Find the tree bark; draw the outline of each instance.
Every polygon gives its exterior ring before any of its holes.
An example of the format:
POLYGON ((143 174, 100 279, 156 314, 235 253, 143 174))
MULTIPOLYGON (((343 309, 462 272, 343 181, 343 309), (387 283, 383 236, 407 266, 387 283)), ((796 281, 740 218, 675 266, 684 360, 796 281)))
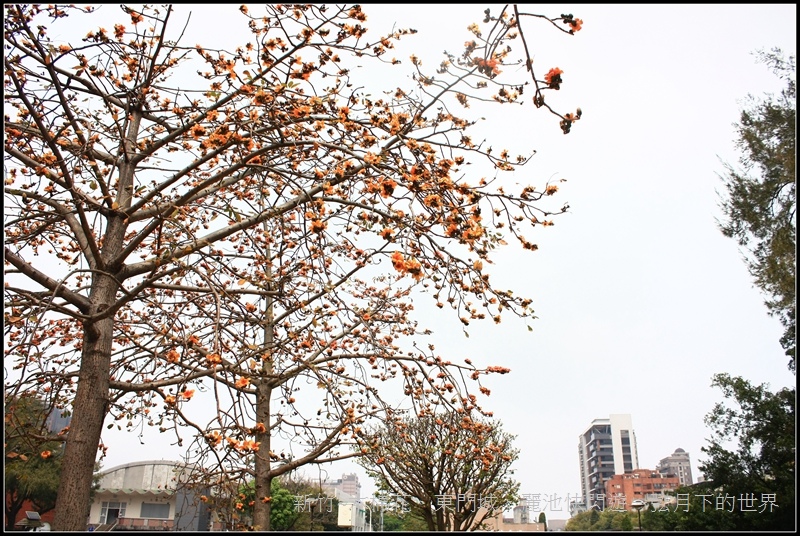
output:
POLYGON ((109 213, 100 258, 93 258, 94 273, 89 298, 91 304, 88 313, 89 318, 83 322, 83 342, 76 394, 72 409, 73 413, 65 448, 52 530, 63 531, 86 531, 91 504, 91 491, 98 448, 101 444, 101 436, 110 401, 110 375, 115 319, 113 313, 104 313, 114 305, 121 283, 119 276, 123 260, 119 258, 123 250, 127 221, 124 211, 130 209, 135 166, 131 161, 141 121, 141 111, 131 113, 131 118, 123 145, 126 158, 120 158, 118 191, 115 210, 109 213))
MULTIPOLYGON (((270 419, 272 388, 269 382, 273 371, 273 365, 271 356, 274 343, 274 313, 273 300, 272 296, 267 296, 264 319, 264 346, 268 355, 261 367, 262 377, 258 379, 257 385, 256 414, 257 423, 263 423, 266 428, 264 432, 260 431, 256 432, 256 441, 260 442, 259 449, 255 454, 255 503, 253 511, 253 524, 256 531, 267 531, 271 529, 271 484, 272 480, 270 451, 271 443, 270 419)), ((272 274, 268 265, 266 268, 267 276, 271 278, 272 274)))
MULTIPOLYGON (((86 531, 90 506, 90 498, 97 448, 100 443, 103 423, 108 409, 110 362, 113 333, 113 317, 84 323, 81 363, 72 419, 63 457, 61 478, 52 529, 60 531, 86 531), (80 516, 76 512, 85 513, 80 516)), ((92 294, 93 301, 108 303, 113 299, 118 285, 109 276, 100 276, 92 294)))

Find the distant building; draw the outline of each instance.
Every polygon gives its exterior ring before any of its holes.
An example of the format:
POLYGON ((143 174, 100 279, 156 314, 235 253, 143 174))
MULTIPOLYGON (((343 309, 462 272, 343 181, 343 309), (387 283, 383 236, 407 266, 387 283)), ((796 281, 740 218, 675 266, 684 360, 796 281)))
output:
POLYGON ((326 481, 322 483, 322 489, 331 491, 337 490, 346 494, 356 500, 361 497, 361 485, 359 482, 357 474, 353 473, 348 474, 343 474, 342 478, 331 481, 326 481))
MULTIPOLYGON (((513 517, 505 517, 503 510, 496 513, 489 512, 483 522, 483 530, 499 532, 542 532, 546 530, 546 524, 537 522, 538 514, 534 512, 525 504, 521 504, 513 508, 513 517)), ((481 507, 477 517, 479 518, 487 511, 481 507)))
POLYGON ((197 500, 195 493, 180 485, 181 477, 187 467, 177 462, 161 460, 128 463, 115 467, 101 473, 99 488, 95 493, 89 516, 89 525, 98 531, 111 530, 155 530, 208 531, 210 524, 210 513, 204 502, 197 500))
POLYGON ((569 506, 572 513, 590 508, 604 500, 605 492, 605 482, 615 475, 638 469, 639 465, 637 445, 630 414, 612 414, 608 418, 595 419, 586 431, 579 435, 579 453, 581 488, 583 495, 583 504, 569 506))
POLYGON ((61 410, 56 408, 47 416, 46 423, 47 430, 51 433, 57 434, 61 432, 70 425, 71 419, 71 413, 67 410, 61 410))
POLYGON ((693 485, 690 457, 682 448, 677 448, 672 455, 666 457, 661 460, 656 468, 660 473, 667 474, 673 474, 677 476, 682 487, 693 485))
POLYGON ((605 508, 612 508, 630 510, 631 501, 639 499, 652 504, 657 508, 670 500, 664 493, 668 491, 674 491, 679 485, 679 480, 677 476, 663 474, 657 471, 641 468, 612 476, 605 484, 605 508))
MULTIPOLYGON (((360 532, 371 531, 372 516, 373 510, 369 508, 363 501, 357 500, 347 500, 343 498, 339 498, 337 517, 337 525, 341 528, 354 532, 360 532)), ((341 492, 343 497, 348 495, 341 492)))

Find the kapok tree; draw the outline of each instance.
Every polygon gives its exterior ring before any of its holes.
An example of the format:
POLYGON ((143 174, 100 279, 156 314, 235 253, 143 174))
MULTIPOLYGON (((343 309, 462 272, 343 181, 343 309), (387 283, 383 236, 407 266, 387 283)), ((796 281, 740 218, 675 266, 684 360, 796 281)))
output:
POLYGON ((397 417, 386 422, 373 436, 374 446, 358 461, 377 482, 380 492, 394 496, 410 510, 425 519, 429 531, 465 531, 477 529, 488 518, 517 504, 519 485, 513 478, 512 464, 517 460, 519 451, 512 447, 514 437, 504 432, 500 421, 485 419, 474 419, 464 412, 448 411, 421 416, 397 417))
POLYGON ((556 115, 565 134, 581 113, 558 114, 544 98, 563 83, 558 67, 544 74, 534 69, 522 22, 538 18, 571 35, 583 24, 569 14, 551 19, 507 8, 495 16, 486 10, 483 31, 476 23, 462 53, 448 55, 434 73, 412 57, 414 76, 407 88, 394 87, 381 98, 370 97, 351 81, 354 59, 382 67, 401 62, 385 58, 406 30, 369 40, 361 7, 267 5, 259 15, 240 7, 245 33, 230 28, 215 38, 248 35, 239 43, 181 44, 183 21, 173 29, 174 7, 122 9, 124 19, 109 30, 95 27, 91 8, 7 4, 5 8, 5 246, 6 392, 15 396, 47 390, 55 405, 72 407, 53 529, 84 530, 96 457, 106 419, 120 428, 150 425, 174 434, 177 444, 194 439, 189 455, 202 469, 203 484, 255 480, 254 527, 269 529, 270 480, 300 466, 365 453, 364 425, 405 404, 397 386, 420 416, 445 405, 481 412, 473 387, 483 374, 508 372, 508 368, 449 362, 416 342, 425 329, 413 316, 412 293, 429 292, 438 306, 452 308, 464 324, 484 317, 499 322, 501 312, 529 317, 532 301, 491 283, 487 269, 495 250, 514 238, 527 250, 536 250, 522 227, 552 224, 553 210, 537 202, 557 192, 557 185, 511 187, 498 176, 529 161, 472 140, 474 122, 453 110, 492 104, 500 114, 526 99, 556 115), (63 40, 85 24, 89 31, 72 40, 63 40))

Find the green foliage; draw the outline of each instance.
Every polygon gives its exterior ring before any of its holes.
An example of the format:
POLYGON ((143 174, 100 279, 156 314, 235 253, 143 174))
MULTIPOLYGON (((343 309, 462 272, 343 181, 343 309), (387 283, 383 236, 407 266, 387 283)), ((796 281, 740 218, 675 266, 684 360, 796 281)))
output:
POLYGON ((729 531, 736 530, 736 522, 730 511, 717 507, 717 498, 718 494, 711 483, 702 483, 676 490, 676 495, 685 497, 679 505, 672 505, 662 510, 646 509, 642 511, 642 529, 648 531, 729 531))
POLYGON ((726 374, 716 374, 711 385, 721 388, 726 399, 731 400, 733 407, 719 402, 706 417, 706 423, 713 431, 710 446, 701 448, 709 457, 700 467, 715 489, 737 498, 750 493, 760 500, 763 494, 776 494, 777 508, 771 512, 743 512, 737 508, 727 516, 734 520, 736 530, 793 530, 795 525, 795 404, 796 388, 784 388, 772 394, 766 385, 753 386, 746 380, 726 374), (736 450, 728 450, 725 445, 730 442, 736 443, 736 450))
POLYGON ((296 511, 294 495, 289 490, 282 486, 280 479, 273 479, 271 486, 270 530, 281 531, 290 530, 301 516, 301 512, 296 511))
MULTIPOLYGON (((338 500, 334 498, 330 498, 311 482, 303 480, 285 483, 276 478, 271 481, 270 520, 270 530, 279 531, 298 531, 319 530, 334 531, 343 530, 337 526, 338 500), (297 501, 307 498, 320 500, 310 502, 301 509, 297 509, 297 501)), ((243 528, 248 528, 252 519, 255 502, 255 484, 252 480, 245 485, 240 487, 238 497, 230 507, 236 510, 236 517, 243 528)))
POLYGON ((792 55, 785 61, 780 50, 776 49, 769 53, 759 53, 760 61, 767 64, 787 85, 778 97, 771 95, 759 100, 750 96, 748 107, 743 110, 737 129, 737 147, 742 153, 740 160, 741 171, 726 164, 726 175, 723 179, 725 191, 721 205, 725 218, 719 225, 725 235, 736 239, 740 246, 746 250, 746 262, 757 287, 767 296, 766 303, 770 314, 779 318, 786 330, 780 341, 789 359, 789 368, 795 371, 796 336, 795 257, 796 243, 795 129, 796 113, 795 59, 792 55))
POLYGON ((636 516, 636 514, 629 512, 610 509, 606 509, 601 512, 595 509, 591 509, 577 514, 568 520, 566 525, 565 530, 570 531, 609 531, 631 530, 628 526, 633 527, 633 522, 630 516, 636 516))
POLYGON ((5 462, 4 473, 6 530, 14 530, 14 522, 25 500, 31 501, 39 513, 51 511, 55 505, 61 467, 61 443, 50 439, 50 435, 46 427, 48 408, 42 400, 31 397, 6 399, 4 418, 4 454, 5 462))
POLYGON ((699 466, 707 478, 706 482, 675 490, 679 503, 665 511, 644 511, 642 525, 645 530, 664 531, 752 531, 795 530, 795 481, 794 462, 795 440, 795 389, 784 388, 773 394, 765 385, 754 386, 741 378, 718 373, 714 378, 712 385, 721 388, 728 403, 718 403, 705 419, 712 432, 710 445, 701 449, 709 458, 699 466), (764 499, 773 493, 777 507, 770 508, 764 499), (735 450, 727 450, 730 444, 735 445, 735 450))
MULTIPOLYGON (((428 526, 425 520, 419 514, 412 512, 399 512, 390 510, 383 513, 383 524, 382 526, 383 532, 423 532, 428 530, 428 526)), ((381 519, 379 509, 372 520, 372 530, 377 531, 381 530, 381 519)))
POLYGON ((539 523, 544 524, 545 531, 547 530, 547 526, 546 515, 543 511, 539 513, 538 520, 539 523))

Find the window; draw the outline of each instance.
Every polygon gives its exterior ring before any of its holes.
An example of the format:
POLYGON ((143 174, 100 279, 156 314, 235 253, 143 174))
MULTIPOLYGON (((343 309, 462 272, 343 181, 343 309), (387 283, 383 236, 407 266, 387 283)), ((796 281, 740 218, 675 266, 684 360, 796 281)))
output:
POLYGON ((170 506, 169 503, 148 503, 142 502, 140 518, 148 518, 169 519, 170 506))

